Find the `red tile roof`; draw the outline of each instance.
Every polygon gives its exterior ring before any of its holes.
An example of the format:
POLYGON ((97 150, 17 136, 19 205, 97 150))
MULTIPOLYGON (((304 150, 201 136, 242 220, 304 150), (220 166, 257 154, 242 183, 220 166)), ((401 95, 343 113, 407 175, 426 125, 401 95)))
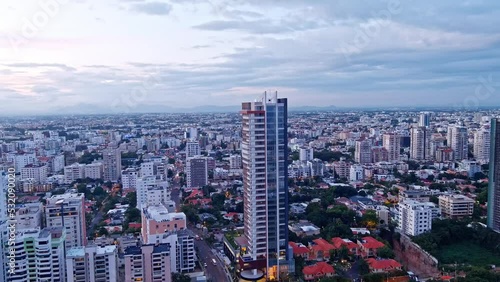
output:
POLYGON ((371 249, 377 249, 381 248, 385 246, 382 242, 380 242, 372 237, 371 237, 367 236, 369 237, 364 237, 362 238, 363 240, 362 244, 364 248, 371 249))
POLYGON ((327 241, 325 239, 319 238, 321 239, 316 239, 312 241, 316 244, 312 246, 312 249, 316 251, 323 251, 328 252, 333 249, 335 249, 335 247, 327 241))
POLYGON ((371 269, 378 270, 391 270, 399 268, 403 267, 402 266, 402 265, 396 261, 392 259, 376 260, 378 259, 371 258, 366 260, 366 261, 369 265, 371 269))
POLYGON ((333 267, 325 262, 319 262, 314 265, 304 267, 303 272, 304 275, 308 275, 323 276, 327 274, 335 274, 335 271, 333 267))
POLYGON ((355 249, 359 247, 357 244, 351 241, 347 241, 347 242, 343 239, 339 237, 337 237, 332 239, 332 242, 336 250, 342 248, 342 246, 346 246, 348 250, 349 249, 355 249))
POLYGON ((296 255, 301 255, 306 254, 310 251, 304 245, 300 245, 294 242, 289 242, 289 244, 292 248, 293 250, 293 254, 296 255))
POLYGON ((186 199, 190 199, 199 197, 203 197, 203 193, 202 191, 197 189, 193 189, 191 193, 186 199))

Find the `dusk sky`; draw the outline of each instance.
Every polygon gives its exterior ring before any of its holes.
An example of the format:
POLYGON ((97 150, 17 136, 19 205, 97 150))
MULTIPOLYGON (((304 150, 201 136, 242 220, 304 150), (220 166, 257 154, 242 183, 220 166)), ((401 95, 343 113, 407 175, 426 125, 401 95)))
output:
POLYGON ((229 106, 252 100, 266 90, 277 90, 281 96, 288 97, 292 106, 415 106, 500 105, 500 1, 474 0, 411 1, 405 0, 302 0, 181 0, 159 1, 125 0, 1 0, 0 5, 0 114, 48 113, 67 108, 89 107, 93 105, 131 111, 152 106, 187 107, 210 105, 229 106))

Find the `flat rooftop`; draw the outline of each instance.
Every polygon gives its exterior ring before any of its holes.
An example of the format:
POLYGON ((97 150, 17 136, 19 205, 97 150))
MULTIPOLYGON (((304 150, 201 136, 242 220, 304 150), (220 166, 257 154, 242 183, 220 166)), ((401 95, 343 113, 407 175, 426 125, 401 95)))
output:
POLYGON ((144 215, 147 219, 152 220, 159 222, 178 220, 186 220, 186 215, 183 213, 170 213, 167 208, 163 205, 159 205, 155 206, 150 206, 144 209, 144 215))

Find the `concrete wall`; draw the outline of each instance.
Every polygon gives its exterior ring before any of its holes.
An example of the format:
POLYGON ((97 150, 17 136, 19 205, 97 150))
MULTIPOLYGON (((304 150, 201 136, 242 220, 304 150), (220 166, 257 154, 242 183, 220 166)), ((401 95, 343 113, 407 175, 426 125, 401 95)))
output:
POLYGON ((430 254, 425 251, 416 244, 412 242, 410 238, 405 235, 401 235, 400 241, 394 240, 394 250, 396 255, 396 259, 404 265, 408 270, 413 272, 421 278, 426 278, 433 277, 440 274, 438 267, 438 260, 430 254))

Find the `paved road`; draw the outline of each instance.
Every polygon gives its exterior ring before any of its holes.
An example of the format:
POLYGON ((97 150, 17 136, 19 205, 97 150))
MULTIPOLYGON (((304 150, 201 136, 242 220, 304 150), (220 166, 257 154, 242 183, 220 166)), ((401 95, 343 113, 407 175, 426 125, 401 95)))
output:
POLYGON ((214 254, 214 252, 208 245, 205 241, 201 240, 202 241, 195 241, 195 246, 198 251, 198 256, 202 265, 206 263, 207 267, 206 267, 205 271, 207 278, 214 282, 227 282, 229 281, 226 273, 224 269, 225 268, 222 261, 214 254), (214 259, 216 261, 216 265, 212 264, 214 259))
MULTIPOLYGON (((230 282, 226 273, 224 264, 218 257, 214 252, 217 251, 213 249, 203 240, 195 240, 195 247, 197 250, 197 254, 199 259, 202 266, 206 263, 206 267, 205 272, 208 279, 214 282, 230 282), (212 264, 215 258, 216 265, 212 264)), ((177 210, 180 210, 180 192, 178 183, 174 181, 171 192, 171 198, 176 204, 177 210)), ((194 237, 196 235, 201 236, 203 235, 201 230, 198 230, 192 227, 188 229, 194 237)))

